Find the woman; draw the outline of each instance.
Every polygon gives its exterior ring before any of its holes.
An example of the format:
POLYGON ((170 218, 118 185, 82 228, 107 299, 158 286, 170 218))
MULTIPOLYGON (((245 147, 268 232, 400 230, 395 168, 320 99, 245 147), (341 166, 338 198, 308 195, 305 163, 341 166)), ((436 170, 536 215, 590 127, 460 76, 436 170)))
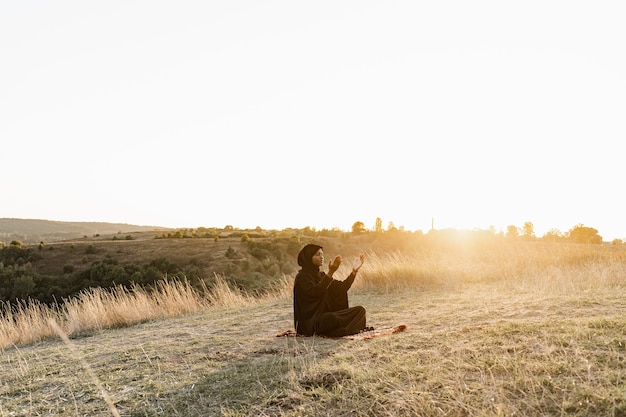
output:
POLYGON ((328 274, 319 270, 324 262, 324 254, 321 246, 313 244, 306 244, 298 254, 298 264, 302 267, 295 277, 294 288, 294 321, 295 329, 298 334, 307 336, 316 335, 338 337, 358 333, 366 328, 366 310, 361 305, 349 308, 347 293, 364 261, 364 255, 360 255, 354 262, 351 274, 343 282, 331 278, 342 262, 341 256, 336 256, 329 264, 328 274))

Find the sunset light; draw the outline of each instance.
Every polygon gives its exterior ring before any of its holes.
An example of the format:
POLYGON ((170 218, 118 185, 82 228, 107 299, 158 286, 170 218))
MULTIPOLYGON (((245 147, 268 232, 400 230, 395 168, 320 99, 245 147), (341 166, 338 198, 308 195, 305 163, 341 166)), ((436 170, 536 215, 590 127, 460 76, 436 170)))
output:
POLYGON ((520 3, 488 1, 417 2, 323 1, 308 3, 279 1, 175 2, 141 1, 4 2, 0 7, 0 120, 2 192, 0 218, 113 222, 170 227, 225 226, 273 229, 310 227, 348 229, 358 220, 373 228, 376 217, 405 229, 427 231, 432 227, 506 231, 507 226, 532 222, 538 236, 554 228, 564 232, 579 224, 596 228, 605 241, 626 237, 626 200, 623 196, 624 163, 620 145, 626 140, 626 31, 624 2, 533 1, 520 3))

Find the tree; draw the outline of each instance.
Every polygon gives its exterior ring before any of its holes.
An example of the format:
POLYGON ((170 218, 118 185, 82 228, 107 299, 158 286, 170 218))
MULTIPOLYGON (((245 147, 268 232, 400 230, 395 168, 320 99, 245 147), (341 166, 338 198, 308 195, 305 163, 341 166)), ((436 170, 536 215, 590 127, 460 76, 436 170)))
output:
POLYGON ((517 227, 513 225, 508 225, 507 228, 506 237, 509 238, 513 239, 518 237, 519 236, 519 232, 517 227))
POLYGON ((376 233, 381 233, 383 232, 382 219, 379 217, 377 217, 375 221, 375 225, 374 230, 376 233))
POLYGON ((523 227, 522 230, 522 235, 524 238, 531 239, 535 238, 534 226, 532 222, 525 222, 523 227))
POLYGON ((552 229, 545 233, 541 239, 550 242, 557 242, 562 240, 563 238, 563 234, 557 229, 552 229))
POLYGON ((360 221, 356 221, 352 226, 352 233, 355 234, 360 234, 366 231, 365 226, 363 222, 360 221))
POLYGON ((598 244, 602 243, 602 237, 598 233, 597 229, 578 224, 571 229, 568 233, 568 239, 576 243, 581 243, 598 244))

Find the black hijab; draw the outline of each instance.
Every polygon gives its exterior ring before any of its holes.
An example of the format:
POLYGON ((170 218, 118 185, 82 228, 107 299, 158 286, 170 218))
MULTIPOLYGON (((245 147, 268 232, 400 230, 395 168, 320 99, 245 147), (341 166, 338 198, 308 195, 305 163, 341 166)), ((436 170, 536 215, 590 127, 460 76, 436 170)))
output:
POLYGON ((312 257, 316 254, 319 249, 323 247, 315 244, 306 244, 301 250, 298 255, 298 265, 301 266, 304 271, 311 272, 317 275, 319 272, 319 266, 314 265, 312 261, 312 257))

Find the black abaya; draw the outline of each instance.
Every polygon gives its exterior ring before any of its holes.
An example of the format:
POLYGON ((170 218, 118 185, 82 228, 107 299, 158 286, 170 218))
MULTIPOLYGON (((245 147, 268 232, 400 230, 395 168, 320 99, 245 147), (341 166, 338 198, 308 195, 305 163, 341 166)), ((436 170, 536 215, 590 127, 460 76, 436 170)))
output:
POLYGON ((312 250, 317 251, 320 247, 316 245, 306 245, 298 259, 299 264, 303 267, 296 276, 294 284, 294 322, 296 333, 309 336, 314 334, 335 337, 339 337, 357 333, 366 328, 366 310, 361 306, 349 307, 347 293, 355 279, 356 273, 352 273, 343 281, 334 280, 311 263, 309 254, 312 250))

